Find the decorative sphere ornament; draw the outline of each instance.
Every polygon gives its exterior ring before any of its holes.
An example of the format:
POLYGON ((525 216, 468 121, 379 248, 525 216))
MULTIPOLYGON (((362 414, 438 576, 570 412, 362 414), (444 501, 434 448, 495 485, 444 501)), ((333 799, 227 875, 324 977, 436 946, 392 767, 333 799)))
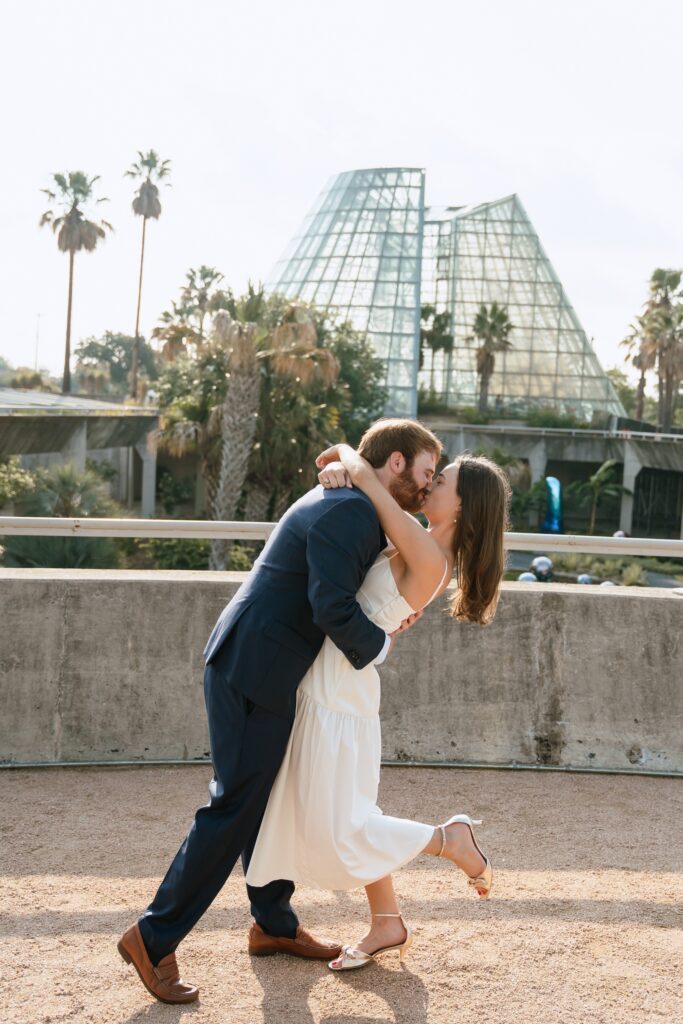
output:
POLYGON ((551 579, 553 575, 553 564, 551 559, 546 556, 538 556, 531 562, 531 569, 539 581, 547 581, 551 579))
POLYGON ((582 584, 592 584, 593 580, 591 576, 586 573, 581 573, 577 578, 577 583, 582 584))
POLYGON ((600 583, 600 586, 605 587, 614 587, 618 585, 614 582, 615 581, 610 580, 605 580, 600 583))
POLYGON ((535 574, 529 571, 526 571, 521 573, 518 577, 518 582, 533 583, 538 582, 535 574))

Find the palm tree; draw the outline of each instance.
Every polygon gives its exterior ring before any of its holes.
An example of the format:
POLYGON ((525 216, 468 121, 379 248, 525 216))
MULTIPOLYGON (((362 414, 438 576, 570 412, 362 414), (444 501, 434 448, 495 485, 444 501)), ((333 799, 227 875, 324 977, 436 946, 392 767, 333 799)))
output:
POLYGON ((658 422, 661 429, 666 432, 673 424, 680 384, 683 379, 683 294, 679 290, 683 276, 683 271, 657 268, 652 275, 650 282, 650 295, 641 314, 624 344, 630 352, 631 361, 640 371, 639 394, 644 396, 645 374, 651 370, 656 369, 658 386, 658 422))
POLYGON ((651 297, 645 308, 645 337, 651 348, 655 349, 657 358, 659 421, 662 431, 668 431, 673 422, 680 383, 683 376, 683 308, 680 288, 683 272, 679 270, 668 270, 659 268, 654 271, 650 283, 651 297))
POLYGON ((467 340, 477 339, 481 344, 476 353, 476 369, 480 378, 479 411, 487 412, 489 383, 495 369, 495 353, 509 350, 512 346, 508 336, 514 328, 508 317, 507 309, 494 301, 489 308, 482 304, 474 320, 473 333, 467 340))
MULTIPOLYGON (((268 404, 269 396, 264 389, 268 378, 287 378, 289 388, 297 394, 331 386, 338 374, 338 363, 331 351, 317 345, 317 333, 310 311, 301 306, 290 306, 279 296, 266 297, 263 290, 250 285, 247 294, 236 300, 228 291, 222 294, 228 308, 216 312, 208 342, 169 364, 160 381, 160 403, 164 411, 160 441, 174 455, 181 456, 192 450, 199 452, 201 472, 206 488, 208 518, 227 521, 236 517, 243 491, 264 402, 268 404)), ((230 544, 220 540, 212 542, 210 567, 226 568, 230 544)), ((267 507, 274 492, 272 481, 266 496, 253 494, 248 518, 267 507)))
POLYGON ((450 323, 450 313, 445 310, 437 314, 436 307, 430 304, 421 307, 420 348, 421 362, 424 345, 431 350, 430 377, 430 394, 435 395, 435 359, 437 351, 444 351, 449 358, 453 350, 454 337, 449 331, 450 323))
POLYGON ((656 348, 645 336, 645 327, 642 316, 631 328, 631 332, 620 344, 627 349, 626 362, 630 361, 639 372, 639 378, 636 393, 635 419, 640 421, 644 420, 644 413, 646 374, 655 367, 657 358, 656 348))
POLYGON ((615 475, 614 468, 618 462, 614 458, 605 461, 587 481, 574 482, 567 487, 567 494, 574 494, 581 504, 590 501, 591 505, 589 528, 589 536, 594 534, 599 506, 605 497, 617 497, 624 493, 632 493, 624 486, 615 482, 615 475))
MULTIPOLYGON (((305 307, 294 305, 287 306, 273 327, 267 323, 268 304, 262 288, 257 291, 250 286, 249 295, 235 308, 239 319, 233 319, 227 310, 218 311, 214 320, 213 342, 228 352, 229 375, 221 410, 221 454, 214 507, 215 519, 230 520, 235 517, 244 486, 257 429, 262 387, 262 363, 267 359, 275 375, 286 377, 304 391, 318 383, 329 385, 337 378, 339 366, 329 350, 317 347, 317 331, 311 314, 305 307)), ((213 541, 209 568, 224 569, 227 563, 228 543, 219 540, 213 541)))
MULTIPOLYGON (((112 225, 104 220, 88 220, 85 215, 85 206, 94 199, 94 187, 100 176, 89 178, 81 170, 66 174, 57 173, 52 176, 56 189, 43 189, 51 203, 60 207, 57 211, 51 208, 44 212, 40 220, 40 226, 50 225, 57 236, 57 243, 60 251, 69 253, 69 273, 65 354, 62 390, 65 394, 71 391, 70 357, 71 353, 71 332, 74 262, 76 251, 94 251, 100 238, 104 238, 106 230, 113 230, 112 225)), ((96 204, 108 201, 104 196, 94 200, 96 204)))
POLYGON ((221 309, 234 309, 235 301, 230 290, 222 290, 218 287, 223 279, 223 275, 215 268, 202 265, 197 269, 191 268, 186 275, 186 282, 181 289, 179 302, 172 301, 170 310, 165 311, 159 316, 160 324, 152 332, 152 337, 162 343, 161 355, 164 360, 171 361, 188 352, 192 348, 197 355, 205 342, 204 327, 206 316, 221 309))
POLYGON ((132 203, 133 212, 142 217, 142 235, 135 328, 131 370, 130 389, 132 398, 137 397, 138 346, 143 272, 147 219, 158 219, 162 210, 159 195, 159 189, 155 181, 160 181, 170 173, 170 160, 161 161, 154 149, 145 154, 138 150, 138 159, 125 174, 130 177, 141 181, 132 203))

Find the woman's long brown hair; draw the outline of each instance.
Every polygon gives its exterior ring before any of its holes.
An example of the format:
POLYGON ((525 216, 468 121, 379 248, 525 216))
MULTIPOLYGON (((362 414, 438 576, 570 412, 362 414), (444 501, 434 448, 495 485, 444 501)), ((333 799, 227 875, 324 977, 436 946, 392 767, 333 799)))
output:
POLYGON ((493 619, 497 607, 500 583, 505 569, 504 533, 508 525, 508 512, 511 490, 506 476, 500 467, 485 457, 466 454, 456 459, 457 466, 456 493, 461 498, 462 508, 457 521, 454 540, 454 566, 457 582, 457 589, 450 606, 451 612, 456 619, 486 625, 493 619))

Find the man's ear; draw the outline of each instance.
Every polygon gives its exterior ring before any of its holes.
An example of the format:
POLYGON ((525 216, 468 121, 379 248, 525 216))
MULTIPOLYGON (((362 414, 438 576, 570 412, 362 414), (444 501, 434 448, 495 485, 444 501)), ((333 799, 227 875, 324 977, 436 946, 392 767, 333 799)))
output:
POLYGON ((396 451, 391 454, 387 462, 388 467, 394 474, 399 475, 405 470, 406 464, 406 460, 404 456, 401 452, 396 451))

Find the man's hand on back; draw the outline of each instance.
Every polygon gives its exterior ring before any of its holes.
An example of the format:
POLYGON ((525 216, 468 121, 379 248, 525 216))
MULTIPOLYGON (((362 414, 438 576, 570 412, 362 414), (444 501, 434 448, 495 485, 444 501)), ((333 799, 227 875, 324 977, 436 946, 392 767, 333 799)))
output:
POLYGON ((327 489, 335 489, 343 487, 352 488, 352 484, 349 476, 342 463, 338 461, 334 461, 325 466, 318 474, 318 481, 327 489))
POLYGON ((401 622, 401 624, 390 635, 393 639, 399 634, 405 632, 415 624, 423 615, 423 610, 418 611, 413 613, 401 622))

